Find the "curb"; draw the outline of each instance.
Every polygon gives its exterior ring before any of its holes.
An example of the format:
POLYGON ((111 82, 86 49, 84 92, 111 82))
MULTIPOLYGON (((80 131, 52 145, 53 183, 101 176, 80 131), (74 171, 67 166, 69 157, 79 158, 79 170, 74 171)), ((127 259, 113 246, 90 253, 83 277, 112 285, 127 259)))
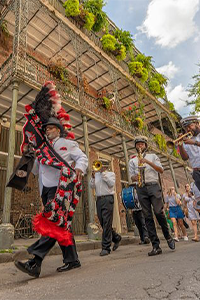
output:
MULTIPOLYGON (((15 250, 14 249, 12 253, 0 253, 0 263, 4 263, 11 262, 18 260, 23 260, 28 259, 31 257, 25 249, 20 249, 22 250, 15 250)), ((76 244, 77 252, 92 250, 101 249, 101 241, 97 241, 89 240, 85 242, 82 242, 76 241, 76 244)), ((137 237, 122 237, 122 239, 120 243, 120 245, 125 245, 134 244, 139 242, 139 238, 137 237)), ((58 244, 56 244, 47 255, 61 255, 62 253, 60 248, 58 244)))

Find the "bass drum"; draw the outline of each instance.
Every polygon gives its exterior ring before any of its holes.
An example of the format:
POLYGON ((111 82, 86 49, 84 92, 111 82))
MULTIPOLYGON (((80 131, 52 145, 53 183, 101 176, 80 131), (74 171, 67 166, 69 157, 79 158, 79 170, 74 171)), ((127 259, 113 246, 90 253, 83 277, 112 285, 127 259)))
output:
POLYGON ((132 187, 124 188, 122 190, 122 202, 126 210, 127 209, 133 209, 135 204, 134 198, 135 199, 134 193, 135 193, 134 187, 130 186, 132 187))

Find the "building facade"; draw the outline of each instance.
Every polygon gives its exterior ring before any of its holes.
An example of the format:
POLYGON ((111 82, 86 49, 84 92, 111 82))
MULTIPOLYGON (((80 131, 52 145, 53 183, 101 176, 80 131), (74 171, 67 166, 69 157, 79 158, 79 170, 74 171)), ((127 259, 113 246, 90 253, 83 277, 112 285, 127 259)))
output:
MULTIPOLYGON (((109 160, 117 178, 115 200, 114 227, 120 232, 127 232, 127 217, 121 201, 121 189, 130 182, 127 166, 128 161, 131 156, 136 154, 133 142, 135 135, 142 134, 148 136, 150 148, 159 156, 165 171, 161 179, 164 193, 170 185, 175 185, 177 191, 183 191, 184 184, 191 180, 188 166, 176 154, 162 146, 158 139, 164 138, 164 140, 175 139, 177 122, 168 107, 151 93, 148 88, 135 77, 130 75, 128 65, 130 59, 128 55, 124 61, 118 61, 114 55, 103 51, 101 40, 103 33, 95 33, 86 29, 75 19, 66 17, 62 0, 6 0, 1 2, 0 27, 5 21, 9 34, 0 47, 0 116, 1 123, 0 148, 0 179, 1 191, 0 200, 1 218, 3 223, 12 223, 15 227, 16 236, 21 234, 24 227, 24 235, 32 235, 31 222, 31 216, 40 209, 40 202, 37 185, 37 178, 31 175, 25 191, 21 192, 4 187, 20 157, 20 145, 22 138, 22 129, 24 122, 24 106, 31 103, 44 82, 48 80, 54 80, 62 98, 62 105, 69 114, 71 119, 72 129, 75 134, 76 140, 89 157, 89 166, 88 173, 85 177, 83 195, 76 211, 73 225, 75 233, 81 234, 86 232, 87 224, 96 221, 94 194, 88 187, 92 164, 94 160, 103 158, 109 160), (142 111, 145 126, 139 129, 129 118, 130 111, 134 106, 134 112, 142 111), (111 107, 106 106, 105 98, 112 102, 111 107), (60 78, 57 72, 58 68, 61 73, 60 78)), ((109 26, 109 33, 117 27, 110 21, 109 26)), ((136 55, 140 52, 134 47, 134 54, 136 55)))

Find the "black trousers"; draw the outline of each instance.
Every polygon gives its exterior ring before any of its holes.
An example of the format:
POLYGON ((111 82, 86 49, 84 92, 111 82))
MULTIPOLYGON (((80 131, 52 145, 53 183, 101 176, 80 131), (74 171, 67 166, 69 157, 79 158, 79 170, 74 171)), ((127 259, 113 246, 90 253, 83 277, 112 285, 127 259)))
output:
POLYGON ((141 241, 144 242, 145 237, 148 237, 148 233, 147 228, 145 222, 145 220, 142 210, 137 210, 139 211, 133 211, 133 218, 138 229, 141 241))
MULTIPOLYGON (((28 248, 27 251, 31 254, 38 256, 43 260, 44 258, 54 245, 55 245, 56 241, 55 239, 49 237, 45 237, 43 236, 37 241, 28 248)), ((69 246, 65 246, 59 245, 62 251, 63 257, 63 262, 66 263, 73 262, 79 259, 78 258, 75 242, 73 239, 74 244, 69 246)), ((49 187, 43 187, 42 196, 42 201, 44 206, 49 200, 50 200, 54 198, 57 188, 58 187, 53 187, 47 188, 49 187)))
POLYGON ((146 185, 142 187, 137 187, 137 192, 140 203, 142 207, 142 209, 145 219, 145 221, 150 239, 153 246, 155 248, 159 247, 160 241, 157 235, 154 219, 153 220, 152 206, 155 215, 158 222, 161 227, 163 234, 166 240, 170 239, 171 238, 168 227, 166 218, 165 217, 163 210, 163 206, 161 190, 159 184, 154 184, 152 185, 146 185))
POLYGON ((196 170, 194 170, 192 176, 194 180, 195 184, 199 190, 200 192, 200 171, 196 170))
POLYGON ((102 237, 102 248, 103 250, 107 250, 110 252, 111 243, 113 242, 116 243, 121 240, 121 236, 115 232, 112 228, 113 215, 114 201, 114 196, 112 195, 106 195, 108 196, 97 197, 97 203, 96 201, 97 211, 97 215, 100 223, 103 230, 102 237))

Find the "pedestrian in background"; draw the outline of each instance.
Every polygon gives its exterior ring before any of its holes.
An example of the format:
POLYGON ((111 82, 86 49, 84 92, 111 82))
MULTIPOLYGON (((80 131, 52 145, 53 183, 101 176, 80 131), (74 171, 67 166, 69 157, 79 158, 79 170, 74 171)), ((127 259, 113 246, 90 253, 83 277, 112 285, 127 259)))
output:
POLYGON ((174 239, 177 242, 179 242, 178 231, 178 226, 180 227, 183 234, 183 237, 184 241, 188 241, 187 232, 186 234, 186 229, 183 223, 184 215, 184 214, 181 208, 181 199, 180 195, 175 192, 175 188, 173 187, 171 187, 167 193, 167 195, 165 198, 165 208, 168 209, 169 209, 169 215, 173 223, 174 233, 175 234, 174 239))

